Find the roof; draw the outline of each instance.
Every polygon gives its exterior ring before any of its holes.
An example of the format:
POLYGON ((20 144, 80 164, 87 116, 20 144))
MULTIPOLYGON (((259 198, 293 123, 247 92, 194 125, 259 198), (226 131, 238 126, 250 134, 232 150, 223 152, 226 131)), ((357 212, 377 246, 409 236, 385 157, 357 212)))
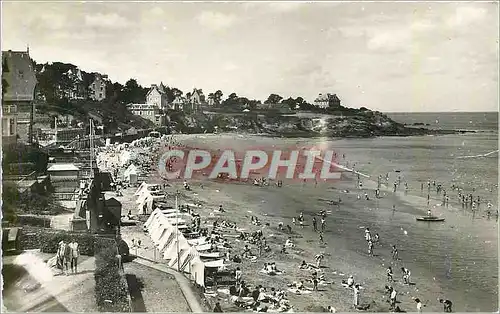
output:
POLYGON ((106 206, 120 206, 122 205, 121 202, 119 202, 116 198, 112 197, 108 199, 105 199, 105 202, 106 206))
POLYGON ((175 104, 183 104, 187 101, 186 100, 185 98, 181 96, 177 96, 172 103, 175 104))
POLYGON ((94 73, 94 77, 93 82, 95 82, 97 80, 104 80, 108 78, 108 75, 104 75, 99 73, 94 73))
POLYGON ((55 164, 51 166, 46 170, 48 171, 79 171, 79 168, 77 167, 73 164, 66 164, 60 163, 62 164, 55 164))
POLYGON ((2 63, 3 67, 2 72, 2 80, 5 80, 7 84, 6 92, 3 98, 7 101, 32 101, 34 98, 34 91, 37 81, 33 62, 28 52, 20 51, 12 51, 2 51, 2 63))
POLYGON ((146 95, 147 98, 153 91, 156 91, 161 95, 165 94, 165 88, 162 83, 160 86, 159 86, 155 84, 152 84, 150 89, 146 95))

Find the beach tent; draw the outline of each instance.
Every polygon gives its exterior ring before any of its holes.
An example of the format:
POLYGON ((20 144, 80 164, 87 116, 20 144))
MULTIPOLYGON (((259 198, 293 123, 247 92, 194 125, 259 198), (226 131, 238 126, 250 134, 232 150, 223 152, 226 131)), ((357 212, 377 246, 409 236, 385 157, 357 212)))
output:
POLYGON ((146 221, 144 225, 146 228, 147 230, 155 218, 159 213, 159 209, 155 209, 151 214, 146 221))
POLYGON ((189 278, 204 287, 204 265, 196 248, 191 246, 179 230, 188 226, 176 226, 170 223, 168 218, 163 215, 160 210, 155 209, 146 221, 145 226, 153 242, 159 251, 163 253, 163 258, 168 260, 168 265, 175 269, 189 274, 189 278))
POLYGON ((145 190, 147 190, 148 184, 144 182, 143 181, 137 190, 134 195, 136 196, 140 196, 143 192, 145 190))
POLYGON ((138 204, 137 210, 137 214, 147 214, 152 212, 153 210, 153 205, 154 197, 152 196, 146 196, 148 197, 144 198, 140 204, 138 204))
POLYGON ((133 164, 131 164, 125 171, 123 175, 123 180, 134 184, 137 183, 138 171, 137 167, 133 164), (133 182, 131 181, 136 180, 133 182))

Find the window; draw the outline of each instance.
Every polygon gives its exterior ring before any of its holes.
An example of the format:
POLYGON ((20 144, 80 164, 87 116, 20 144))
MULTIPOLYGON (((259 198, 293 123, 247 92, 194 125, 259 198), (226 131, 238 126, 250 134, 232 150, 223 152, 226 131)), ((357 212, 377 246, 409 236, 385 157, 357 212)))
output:
POLYGON ((15 119, 13 118, 11 118, 9 122, 10 122, 9 125, 10 126, 9 135, 14 135, 15 133, 15 119))
POLYGON ((99 98, 102 98, 102 93, 99 93, 99 98))
POLYGON ((103 87, 101 85, 100 90, 103 91, 103 87))
POLYGON ((95 83, 93 83, 92 86, 93 89, 95 89, 95 83))

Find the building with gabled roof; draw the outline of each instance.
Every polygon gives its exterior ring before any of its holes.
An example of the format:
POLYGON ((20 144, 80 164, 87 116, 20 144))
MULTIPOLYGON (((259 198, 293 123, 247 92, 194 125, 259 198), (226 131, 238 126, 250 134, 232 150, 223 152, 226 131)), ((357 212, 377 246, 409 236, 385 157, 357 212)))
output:
POLYGON ((93 82, 90 84, 89 89, 90 93, 89 97, 93 100, 97 101, 101 101, 105 99, 106 97, 106 87, 108 80, 108 76, 106 75, 102 75, 98 73, 95 73, 93 82))
POLYGON ((204 95, 202 90, 194 88, 192 93, 189 93, 187 99, 188 104, 191 105, 189 109, 193 112, 195 112, 199 110, 204 103, 205 105, 205 95, 204 95))
POLYGON ((166 109, 168 106, 168 98, 166 92, 166 87, 162 84, 164 83, 160 83, 160 85, 154 84, 152 84, 150 89, 146 95, 146 103, 150 104, 154 104, 158 109, 166 109))
POLYGON ((32 142, 32 131, 35 91, 37 82, 34 63, 29 54, 29 50, 25 51, 10 51, 2 51, 2 116, 2 135, 3 143, 12 142, 16 141, 18 137, 23 142, 32 142))
POLYGON ((64 75, 70 79, 72 85, 68 88, 62 91, 63 95, 69 99, 86 99, 87 95, 83 77, 82 73, 80 69, 76 67, 76 68, 68 70, 64 75))

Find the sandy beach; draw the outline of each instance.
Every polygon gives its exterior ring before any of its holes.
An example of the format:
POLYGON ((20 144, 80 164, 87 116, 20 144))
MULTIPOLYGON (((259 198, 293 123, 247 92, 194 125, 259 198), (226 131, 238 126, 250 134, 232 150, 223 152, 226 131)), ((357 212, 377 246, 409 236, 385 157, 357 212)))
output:
MULTIPOLYGON (((430 203, 434 214, 446 218, 446 223, 431 224, 415 222, 415 217, 424 214, 427 209, 427 200, 414 190, 407 195, 401 192, 395 193, 383 187, 380 199, 374 197, 375 181, 363 180, 364 191, 355 188, 355 181, 349 173, 341 182, 327 183, 286 183, 280 188, 273 185, 261 187, 254 186, 248 183, 230 183, 207 181, 191 181, 192 192, 182 189, 182 182, 172 182, 167 191, 173 206, 174 190, 181 191, 180 204, 203 204, 195 210, 202 216, 202 227, 211 227, 215 219, 235 223, 246 232, 261 230, 271 248, 271 252, 265 252, 254 261, 244 260, 239 264, 232 263, 231 267, 240 267, 243 271, 244 280, 251 285, 262 285, 268 289, 272 288, 287 290, 287 284, 304 279, 305 286, 312 287, 310 271, 298 269, 301 262, 314 263, 314 255, 324 253, 322 273, 328 282, 334 282, 308 294, 288 295, 295 311, 306 311, 321 307, 333 306, 339 311, 353 311, 353 294, 351 290, 343 287, 340 282, 352 275, 357 283, 361 283, 361 304, 371 304, 369 311, 389 311, 388 297, 383 290, 387 284, 386 269, 391 264, 396 282, 390 284, 398 291, 398 306, 404 311, 416 311, 415 297, 421 299, 426 306, 423 311, 443 311, 438 298, 453 300, 455 311, 490 311, 496 309, 497 293, 489 288, 497 273, 496 262, 477 266, 475 261, 495 259, 497 245, 495 220, 476 223, 461 209, 451 206, 447 208, 439 206, 440 202, 435 196, 430 203), (328 210, 324 235, 324 244, 320 244, 319 234, 312 230, 311 219, 321 210, 328 210), (374 246, 374 256, 369 256, 367 243, 364 238, 364 231, 366 227, 380 235, 380 243, 374 246), (265 262, 274 262, 285 273, 275 276, 270 276, 259 272, 265 262), (402 284, 400 267, 410 268, 413 285, 402 284), (289 236, 297 246, 284 254, 279 251, 289 236), (305 216, 304 228, 292 225, 292 218, 298 216, 301 211, 305 216), (401 261, 394 262, 391 257, 391 245, 397 245, 401 261), (291 235, 277 228, 280 222, 293 226, 291 235), (256 217, 263 223, 259 226, 251 225, 251 216, 256 217), (340 207, 329 204, 328 200, 338 200, 340 196, 342 200, 340 207), (358 199, 358 193, 362 196, 366 191, 370 196, 370 200, 358 199), (224 205, 225 213, 213 213, 219 205, 224 205), (464 277, 470 277, 470 281, 464 281, 464 277), (394 204, 397 211, 391 210, 394 204)), ((237 135, 176 135, 176 140, 187 145, 201 148, 205 145, 213 146, 215 138, 219 143, 217 148, 226 148, 229 144, 221 139, 243 143, 240 148, 257 143, 267 145, 277 145, 282 142, 275 139, 250 136, 244 138, 237 135)), ((244 242, 231 238, 231 255, 243 253, 244 242)), ((123 227, 124 238, 139 236, 140 227, 123 227)), ((222 297, 220 301, 224 310, 239 310, 222 297)), ((161 183, 161 179, 154 171, 148 179, 150 183, 161 183)), ((258 247, 250 245, 253 254, 258 255, 258 247)), ((356 160, 356 156, 348 155, 347 159, 356 160)), ((128 189, 125 194, 134 193, 134 189, 128 189)), ((124 203, 124 215, 127 207, 124 203)))

